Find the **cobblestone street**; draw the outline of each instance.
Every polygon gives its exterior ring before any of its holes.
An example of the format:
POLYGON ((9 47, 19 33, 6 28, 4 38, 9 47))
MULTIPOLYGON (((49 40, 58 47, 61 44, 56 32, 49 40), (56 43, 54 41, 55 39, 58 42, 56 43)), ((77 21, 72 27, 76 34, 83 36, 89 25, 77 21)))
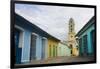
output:
MULTIPOLYGON (((69 63, 78 62, 82 62, 93 61, 94 58, 92 57, 76 57, 72 56, 74 57, 62 57, 50 58, 46 60, 37 60, 39 61, 35 60, 29 63, 23 64, 18 64, 19 65, 30 65, 33 64, 31 65, 40 64, 44 64, 57 63, 69 63)), ((17 63, 16 65, 17 67, 17 63)))
POLYGON ((92 61, 94 59, 91 57, 57 57, 59 58, 55 58, 44 61, 44 63, 68 63, 77 62, 81 62, 92 61))

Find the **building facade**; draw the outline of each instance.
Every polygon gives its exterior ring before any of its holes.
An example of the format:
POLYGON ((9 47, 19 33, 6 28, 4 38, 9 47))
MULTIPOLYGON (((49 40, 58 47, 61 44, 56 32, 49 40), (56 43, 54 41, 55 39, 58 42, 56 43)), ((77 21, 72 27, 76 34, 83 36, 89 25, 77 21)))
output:
POLYGON ((67 43, 70 48, 71 48, 71 52, 72 56, 78 56, 78 50, 77 43, 75 35, 76 35, 75 30, 75 24, 73 18, 70 18, 69 23, 69 27, 68 38, 68 42, 67 43))
POLYGON ((78 32, 76 36, 78 36, 79 42, 79 52, 80 56, 88 56, 92 55, 93 56, 94 55, 95 41, 95 17, 93 16, 82 29, 78 32))
MULTIPOLYGON (((49 34, 38 27, 25 19, 21 16, 17 14, 15 14, 15 19, 14 32, 15 46, 15 55, 16 59, 15 60, 16 64, 27 63, 31 62, 35 60, 43 60, 47 58, 47 53, 48 55, 47 50, 48 48, 47 47, 49 42, 47 41, 49 41, 48 38, 52 38, 51 42, 52 40, 57 40, 57 39, 50 35, 49 34)), ((49 43, 51 44, 53 43, 49 43)))
POLYGON ((62 42, 61 41, 58 45, 57 50, 58 50, 58 54, 56 55, 61 56, 71 56, 71 49, 67 46, 68 45, 62 42))
POLYGON ((57 57, 57 53, 58 49, 57 51, 58 44, 60 41, 60 40, 52 38, 48 38, 48 58, 49 58, 57 57))

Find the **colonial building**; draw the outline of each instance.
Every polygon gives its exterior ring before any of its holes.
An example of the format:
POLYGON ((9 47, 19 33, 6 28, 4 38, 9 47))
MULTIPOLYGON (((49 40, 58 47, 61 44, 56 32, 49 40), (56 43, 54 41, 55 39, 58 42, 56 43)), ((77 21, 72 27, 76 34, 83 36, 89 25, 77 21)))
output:
POLYGON ((75 35, 76 35, 75 30, 75 24, 73 18, 70 18, 69 23, 69 27, 68 38, 68 42, 67 43, 70 48, 71 48, 71 52, 72 56, 78 56, 78 50, 77 43, 75 35))
POLYGON ((78 37, 79 41, 79 55, 82 56, 88 56, 92 55, 93 56, 94 55, 95 45, 95 17, 93 16, 87 23, 87 24, 83 26, 83 28, 75 35, 78 37))
POLYGON ((48 45, 51 46, 51 47, 53 50, 50 55, 52 56, 56 56, 56 49, 55 49, 57 46, 57 44, 59 40, 49 34, 37 26, 27 20, 21 16, 17 14, 15 14, 15 19, 14 30, 15 46, 15 60, 16 64, 26 63, 33 62, 34 64, 34 60, 42 60, 47 59, 48 51, 48 45), (53 53, 54 51, 54 55, 53 53), (53 47, 55 48, 52 48, 53 47))
POLYGON ((61 56, 71 56, 71 49, 67 46, 68 45, 63 42, 59 42, 57 49, 58 50, 58 54, 56 55, 61 56))
POLYGON ((48 58, 52 58, 57 57, 57 52, 58 52, 57 48, 60 41, 60 40, 52 38, 48 38, 48 50, 47 48, 48 52, 48 58))

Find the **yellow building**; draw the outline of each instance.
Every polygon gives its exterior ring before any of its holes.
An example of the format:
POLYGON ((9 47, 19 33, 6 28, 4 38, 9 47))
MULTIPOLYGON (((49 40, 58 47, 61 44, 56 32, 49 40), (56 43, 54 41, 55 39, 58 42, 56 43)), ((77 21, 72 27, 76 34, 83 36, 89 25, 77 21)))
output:
POLYGON ((58 57, 57 56, 57 49, 58 43, 61 41, 55 38, 48 38, 48 56, 47 54, 48 58, 58 57))
POLYGON ((71 49, 71 55, 74 56, 78 56, 78 52, 79 52, 77 45, 77 43, 75 35, 76 35, 75 30, 75 24, 73 19, 71 17, 69 21, 69 26, 68 39, 68 44, 67 42, 68 45, 71 49))

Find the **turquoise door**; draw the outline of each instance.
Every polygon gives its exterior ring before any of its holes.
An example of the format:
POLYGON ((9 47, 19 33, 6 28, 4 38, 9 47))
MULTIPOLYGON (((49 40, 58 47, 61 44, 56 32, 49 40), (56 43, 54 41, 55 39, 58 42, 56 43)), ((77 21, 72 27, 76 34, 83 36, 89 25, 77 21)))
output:
POLYGON ((15 30, 15 36, 14 34, 15 42, 15 54, 16 60, 15 58, 16 64, 20 64, 21 62, 21 56, 22 48, 19 47, 19 39, 20 31, 16 29, 15 30))
POLYGON ((83 55, 86 56, 88 55, 88 46, 87 42, 88 44, 87 35, 84 35, 83 38, 83 50, 84 48, 83 52, 84 51, 83 55))

